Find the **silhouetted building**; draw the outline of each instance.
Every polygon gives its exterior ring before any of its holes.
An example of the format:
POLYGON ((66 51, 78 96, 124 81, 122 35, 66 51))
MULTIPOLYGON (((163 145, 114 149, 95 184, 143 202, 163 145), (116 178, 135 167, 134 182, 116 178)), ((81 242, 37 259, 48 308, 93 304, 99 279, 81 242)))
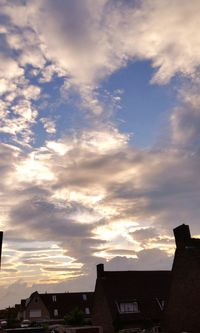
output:
POLYGON ((0 310, 0 320, 4 319, 5 320, 9 321, 9 319, 14 320, 12 319, 17 319, 17 317, 20 306, 21 305, 17 304, 13 307, 10 307, 3 309, 0 310))
POLYGON ((159 324, 163 311, 165 301, 168 294, 171 275, 171 271, 104 271, 104 267, 102 263, 97 266, 97 277, 94 298, 92 317, 92 321, 93 325, 103 326, 103 333, 112 333, 120 329, 131 328, 145 328, 154 326, 159 324))
POLYGON ((32 321, 51 321, 49 320, 58 321, 63 320, 64 316, 76 308, 82 310, 85 315, 85 319, 90 319, 91 315, 93 296, 93 292, 58 293, 47 293, 41 294, 36 291, 26 300, 21 300, 21 309, 18 318, 21 319, 28 319, 32 321))
POLYGON ((174 233, 176 244, 176 249, 172 271, 172 280, 168 299, 164 313, 164 329, 169 333, 177 333, 181 332, 200 333, 200 239, 191 238, 189 226, 184 224, 174 229, 174 233))

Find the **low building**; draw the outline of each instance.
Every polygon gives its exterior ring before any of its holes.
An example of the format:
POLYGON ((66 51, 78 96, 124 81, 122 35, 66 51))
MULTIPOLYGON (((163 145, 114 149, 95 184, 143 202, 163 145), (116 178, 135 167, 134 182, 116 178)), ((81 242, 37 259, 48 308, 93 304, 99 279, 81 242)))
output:
POLYGON ((85 319, 90 319, 91 315, 92 304, 93 298, 93 292, 86 292, 78 293, 80 292, 70 293, 41 293, 41 294, 36 291, 26 300, 22 300, 21 303, 20 319, 28 319, 32 321, 56 321, 63 320, 64 316, 76 308, 80 309, 85 315, 85 319))
POLYGON ((18 319, 17 316, 20 309, 20 304, 16 304, 14 307, 10 307, 0 310, 0 321, 12 321, 12 322, 18 319))
POLYGON ((120 330, 118 329, 137 328, 144 328, 151 327, 155 325, 159 325, 163 311, 164 305, 168 294, 171 275, 171 271, 104 271, 104 265, 100 263, 97 267, 97 277, 94 298, 92 317, 92 324, 94 325, 103 326, 103 333, 110 333, 120 330))
POLYGON ((164 321, 163 325, 165 330, 169 333, 174 333, 185 332, 196 333, 200 332, 200 239, 191 238, 189 226, 184 224, 174 229, 174 233, 176 244, 176 250, 172 270, 172 278, 169 296, 164 313, 164 321))

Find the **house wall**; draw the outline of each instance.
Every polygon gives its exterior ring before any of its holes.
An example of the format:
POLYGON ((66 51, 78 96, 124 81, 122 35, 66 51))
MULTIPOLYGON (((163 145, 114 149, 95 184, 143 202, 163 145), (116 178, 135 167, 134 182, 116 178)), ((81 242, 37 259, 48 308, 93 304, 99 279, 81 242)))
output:
POLYGON ((178 244, 178 247, 175 254, 174 262, 172 272, 172 281, 168 301, 165 309, 163 327, 169 333, 175 333, 186 332, 195 333, 200 332, 200 281, 200 241, 191 239, 191 242, 183 246, 178 244))
POLYGON ((25 313, 25 318, 23 319, 28 319, 33 321, 36 320, 46 319, 50 319, 50 316, 48 311, 46 307, 42 301, 39 295, 37 294, 35 294, 31 299, 30 303, 27 306, 25 313), (39 315, 31 316, 31 312, 34 312, 32 311, 36 312, 40 311, 41 313, 41 315, 39 315))
POLYGON ((101 326, 103 329, 103 333, 114 333, 114 329, 112 321, 112 319, 109 307, 107 301, 105 297, 104 290, 101 282, 101 278, 98 278, 96 283, 94 301, 93 305, 92 318, 92 324, 95 326, 101 326))

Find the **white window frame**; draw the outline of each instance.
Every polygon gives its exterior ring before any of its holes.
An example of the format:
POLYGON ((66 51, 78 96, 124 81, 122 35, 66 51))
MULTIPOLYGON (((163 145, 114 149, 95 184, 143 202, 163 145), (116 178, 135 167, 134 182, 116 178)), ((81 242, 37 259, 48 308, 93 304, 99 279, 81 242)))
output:
POLYGON ((85 310, 85 314, 88 315, 90 314, 90 310, 89 307, 86 307, 85 310))
POLYGON ((136 301, 120 301, 118 305, 119 311, 121 314, 132 313, 138 313, 140 312, 138 306, 138 302, 136 301))
POLYGON ((161 311, 165 310, 164 309, 165 304, 165 300, 157 298, 156 299, 156 300, 161 311))
POLYGON ((54 309, 54 317, 58 317, 58 309, 54 309))
POLYGON ((29 315, 30 318, 40 318, 42 316, 42 312, 41 309, 32 309, 34 310, 30 310, 29 315))
POLYGON ((56 296, 57 295, 52 295, 52 301, 55 302, 57 301, 56 296))

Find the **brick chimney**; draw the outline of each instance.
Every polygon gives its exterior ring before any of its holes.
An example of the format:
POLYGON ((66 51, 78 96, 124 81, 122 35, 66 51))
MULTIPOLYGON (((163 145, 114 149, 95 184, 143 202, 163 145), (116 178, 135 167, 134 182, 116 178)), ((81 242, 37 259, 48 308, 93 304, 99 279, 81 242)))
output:
POLYGON ((97 267, 97 278, 105 276, 104 275, 104 264, 100 263, 102 264, 99 264, 95 267, 97 267))
POLYGON ((183 249, 188 244, 191 239, 191 237, 190 230, 188 225, 183 224, 173 229, 176 245, 177 249, 183 249))

